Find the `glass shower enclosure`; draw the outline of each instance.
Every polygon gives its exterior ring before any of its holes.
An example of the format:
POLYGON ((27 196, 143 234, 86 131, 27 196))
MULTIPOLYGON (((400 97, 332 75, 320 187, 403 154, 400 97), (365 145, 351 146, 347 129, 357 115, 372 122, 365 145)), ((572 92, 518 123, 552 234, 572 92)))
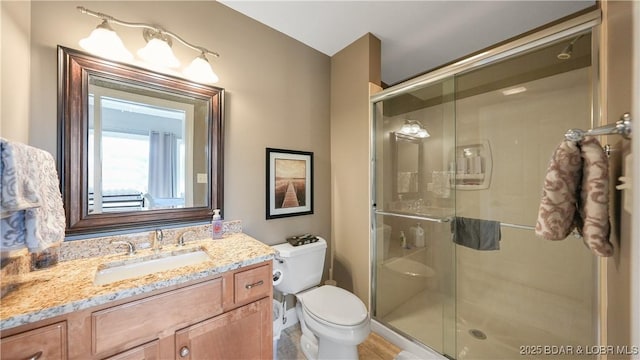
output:
POLYGON ((549 241, 536 237, 534 232, 543 181, 550 157, 568 128, 591 128, 595 104, 597 58, 593 55, 592 20, 543 36, 534 36, 469 66, 446 68, 394 87, 372 97, 373 160, 372 311, 373 318, 395 331, 448 357, 458 359, 514 359, 532 355, 543 356, 534 346, 549 346, 540 350, 561 358, 590 358, 574 352, 578 345, 597 344, 598 261, 579 239, 572 236, 562 241, 549 241), (453 243, 451 225, 455 217, 500 222, 498 240, 490 244, 453 243), (573 43, 570 56, 561 55, 573 43))

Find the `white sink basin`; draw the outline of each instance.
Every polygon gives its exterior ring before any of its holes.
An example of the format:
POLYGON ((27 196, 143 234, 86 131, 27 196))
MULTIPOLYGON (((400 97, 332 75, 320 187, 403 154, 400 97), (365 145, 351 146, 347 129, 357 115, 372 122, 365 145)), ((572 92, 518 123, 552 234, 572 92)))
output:
POLYGON ((195 265, 210 260, 209 255, 203 250, 199 248, 195 248, 154 255, 126 260, 111 262, 99 266, 94 279, 94 285, 105 285, 117 281, 139 277, 158 272, 175 269, 186 266, 195 265))

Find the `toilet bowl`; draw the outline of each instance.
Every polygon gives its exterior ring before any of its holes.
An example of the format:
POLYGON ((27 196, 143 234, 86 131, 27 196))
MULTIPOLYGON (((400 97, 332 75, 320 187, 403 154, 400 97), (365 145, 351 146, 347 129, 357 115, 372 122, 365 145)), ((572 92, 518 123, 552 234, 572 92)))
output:
POLYGON ((303 351, 308 359, 358 359, 357 345, 363 342, 370 332, 370 320, 365 306, 360 299, 353 294, 343 289, 333 286, 325 285, 296 295, 298 301, 296 307, 300 321, 303 334, 301 341, 303 351))
POLYGON ((309 360, 322 359, 358 359, 357 345, 363 342, 370 332, 370 319, 365 305, 357 296, 350 292, 332 285, 319 286, 323 269, 326 246, 326 241, 319 237, 317 242, 293 247, 289 242, 273 246, 278 253, 274 262, 274 272, 281 274, 281 281, 274 285, 275 289, 285 294, 294 294, 297 300, 296 311, 302 331, 301 342, 301 347, 304 354, 309 360))

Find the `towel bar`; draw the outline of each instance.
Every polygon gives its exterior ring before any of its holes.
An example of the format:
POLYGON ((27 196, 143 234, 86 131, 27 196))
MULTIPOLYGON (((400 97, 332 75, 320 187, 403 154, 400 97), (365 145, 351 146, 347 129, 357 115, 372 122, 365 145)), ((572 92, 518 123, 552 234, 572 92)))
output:
POLYGON ((575 142, 583 140, 585 136, 613 135, 616 134, 622 135, 626 139, 631 139, 632 127, 630 113, 624 113, 616 123, 594 128, 589 130, 573 129, 568 130, 565 134, 565 139, 569 141, 575 141, 575 142))
POLYGON ((393 216, 403 218, 428 221, 440 223, 446 223, 451 221, 451 218, 447 217, 441 218, 435 218, 418 215, 413 215, 401 213, 388 212, 377 210, 375 212, 376 215, 382 215, 393 216))
POLYGON ((535 230, 535 227, 526 225, 515 224, 500 222, 500 226, 505 227, 521 229, 528 230, 535 230))

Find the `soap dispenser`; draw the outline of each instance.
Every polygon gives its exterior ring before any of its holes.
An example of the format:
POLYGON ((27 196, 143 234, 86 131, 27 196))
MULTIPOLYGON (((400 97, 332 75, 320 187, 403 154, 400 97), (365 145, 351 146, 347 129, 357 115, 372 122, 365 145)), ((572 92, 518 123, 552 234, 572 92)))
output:
POLYGON ((214 239, 218 239, 222 238, 223 234, 223 222, 220 215, 220 210, 218 209, 214 209, 214 214, 212 220, 212 238, 214 239))

